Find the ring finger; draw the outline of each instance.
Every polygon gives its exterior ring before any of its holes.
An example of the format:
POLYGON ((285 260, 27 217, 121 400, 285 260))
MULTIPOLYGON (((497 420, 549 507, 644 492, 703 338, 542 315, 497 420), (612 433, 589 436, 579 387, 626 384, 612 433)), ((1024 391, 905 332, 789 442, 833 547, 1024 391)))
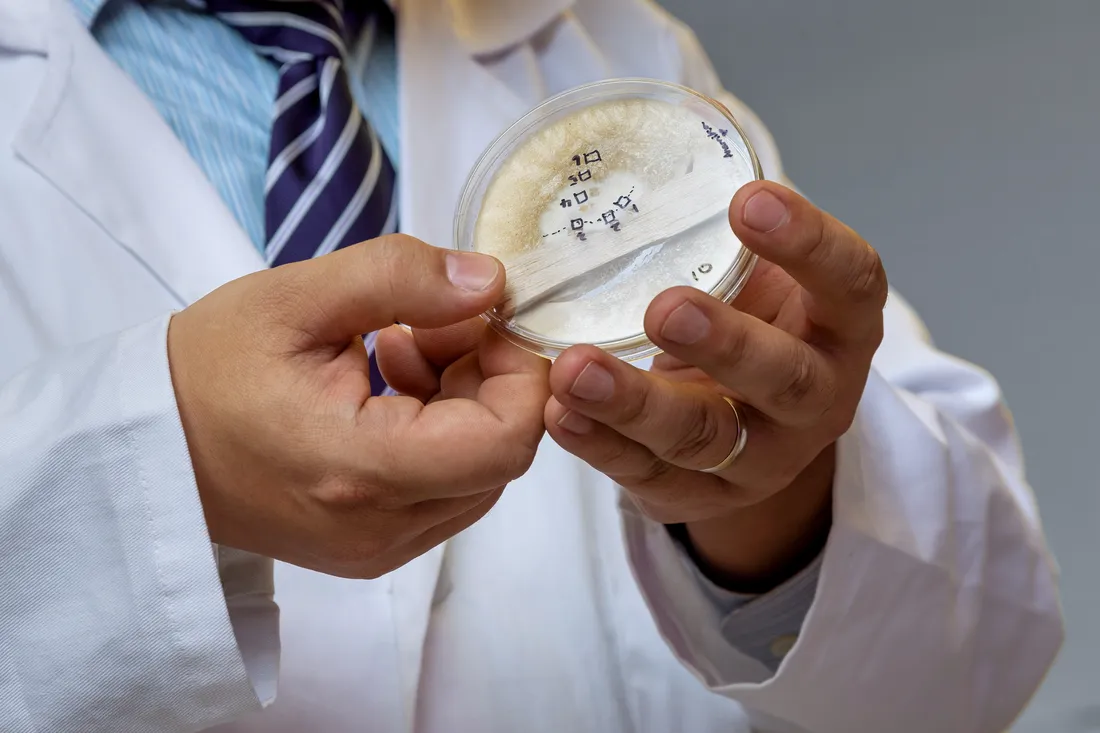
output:
MULTIPOLYGON (((628 439, 641 445, 666 463, 695 472, 711 469, 724 461, 739 439, 738 420, 730 404, 714 389, 702 385, 674 383, 625 363, 592 346, 578 346, 563 352, 551 369, 550 384, 553 395, 564 408, 599 422, 628 439)), ((778 427, 752 408, 740 406, 741 429, 747 432, 748 439, 743 453, 728 467, 716 475, 731 483, 765 488, 800 468, 802 432, 778 427)))
POLYGON ((731 501, 743 500, 747 504, 754 500, 751 496, 738 497, 736 488, 717 476, 697 472, 676 466, 661 459, 645 446, 626 437, 609 427, 569 410, 552 397, 546 406, 545 419, 549 434, 560 446, 624 487, 643 504, 643 508, 653 520, 665 523, 691 521, 696 514, 699 518, 711 516, 717 511, 729 510, 731 501))
POLYGON ((649 307, 646 317, 646 330, 655 343, 669 354, 697 367, 717 382, 738 393, 748 403, 776 423, 797 426, 813 425, 833 404, 835 390, 832 366, 823 355, 795 336, 740 311, 698 290, 684 287, 671 289, 660 294, 649 307))

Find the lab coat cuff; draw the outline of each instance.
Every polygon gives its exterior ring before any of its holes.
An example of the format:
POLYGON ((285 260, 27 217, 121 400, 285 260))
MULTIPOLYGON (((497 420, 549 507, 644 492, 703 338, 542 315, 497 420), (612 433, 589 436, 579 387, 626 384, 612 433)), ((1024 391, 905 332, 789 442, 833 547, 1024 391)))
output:
POLYGON ((685 547, 678 540, 677 548, 685 569, 720 613, 723 636, 733 646, 774 671, 789 650, 797 636, 815 595, 823 554, 819 553, 812 561, 775 588, 763 594, 751 594, 734 592, 717 585, 704 574, 685 547))
POLYGON ((151 551, 157 574, 157 590, 164 618, 171 624, 164 638, 172 640, 174 668, 187 674, 194 684, 187 691, 193 702, 192 719, 217 722, 256 708, 272 697, 278 662, 269 655, 243 655, 243 650, 256 647, 255 638, 277 635, 271 603, 244 578, 255 575, 255 560, 244 561, 242 554, 218 548, 210 542, 171 378, 167 355, 167 332, 169 315, 123 332, 119 339, 118 368, 129 372, 120 395, 124 414, 128 415, 126 437, 144 498, 152 542, 151 551), (227 591, 235 602, 227 604, 227 591))

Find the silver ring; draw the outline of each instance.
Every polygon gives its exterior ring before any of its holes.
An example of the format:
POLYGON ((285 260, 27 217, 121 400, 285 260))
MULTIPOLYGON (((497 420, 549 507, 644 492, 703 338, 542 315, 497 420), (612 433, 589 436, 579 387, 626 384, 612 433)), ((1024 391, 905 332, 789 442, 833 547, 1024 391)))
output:
POLYGON ((703 473, 717 473, 723 471, 733 464, 744 449, 747 441, 747 430, 740 410, 733 400, 727 396, 723 395, 721 396, 729 405, 732 410, 735 417, 737 429, 737 435, 732 448, 727 456, 722 462, 711 468, 702 470, 703 473))

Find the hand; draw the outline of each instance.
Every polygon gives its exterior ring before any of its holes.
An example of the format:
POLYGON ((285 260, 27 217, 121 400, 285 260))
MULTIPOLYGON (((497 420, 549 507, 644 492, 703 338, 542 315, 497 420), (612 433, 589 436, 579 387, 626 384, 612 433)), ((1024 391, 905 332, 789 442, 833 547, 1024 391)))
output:
POLYGON ((544 413, 551 436, 563 447, 620 483, 650 517, 667 524, 686 524, 691 546, 704 570, 728 586, 771 587, 815 555, 828 532, 834 443, 851 425, 882 332, 887 283, 879 257, 856 233, 778 183, 756 182, 741 189, 730 204, 730 224, 743 243, 762 258, 733 308, 695 289, 681 286, 658 295, 646 313, 645 328, 650 338, 665 351, 648 374, 590 346, 575 346, 561 355, 551 370, 552 397, 544 413), (732 398, 743 417, 748 438, 743 451, 728 468, 715 474, 702 472, 724 461, 738 437, 735 414, 722 395, 732 398))
POLYGON ((542 413, 548 395, 546 362, 495 342, 486 344, 462 372, 462 397, 425 404, 411 397, 371 397, 366 349, 361 335, 400 322, 435 328, 473 317, 501 299, 505 278, 499 262, 485 256, 448 252, 396 234, 341 250, 319 258, 251 275, 227 284, 173 317, 167 345, 174 386, 211 540, 337 576, 375 578, 405 563, 473 523, 490 509, 507 483, 527 471, 543 432, 542 413))

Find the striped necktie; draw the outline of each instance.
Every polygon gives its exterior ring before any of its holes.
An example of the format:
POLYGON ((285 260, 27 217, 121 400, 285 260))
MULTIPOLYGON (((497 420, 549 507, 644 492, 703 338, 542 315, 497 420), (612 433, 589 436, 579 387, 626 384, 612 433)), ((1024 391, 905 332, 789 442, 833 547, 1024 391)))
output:
MULTIPOLYGON (((280 73, 265 183, 265 259, 272 266, 303 260, 396 230, 395 172, 375 133, 358 108, 352 95, 347 72, 349 42, 393 31, 393 15, 383 0, 316 0, 300 2, 289 0, 205 0, 204 9, 238 31, 260 53, 278 65, 280 73)), ((384 386, 373 357, 374 334, 366 336, 371 365, 372 394, 381 394, 384 386)))

